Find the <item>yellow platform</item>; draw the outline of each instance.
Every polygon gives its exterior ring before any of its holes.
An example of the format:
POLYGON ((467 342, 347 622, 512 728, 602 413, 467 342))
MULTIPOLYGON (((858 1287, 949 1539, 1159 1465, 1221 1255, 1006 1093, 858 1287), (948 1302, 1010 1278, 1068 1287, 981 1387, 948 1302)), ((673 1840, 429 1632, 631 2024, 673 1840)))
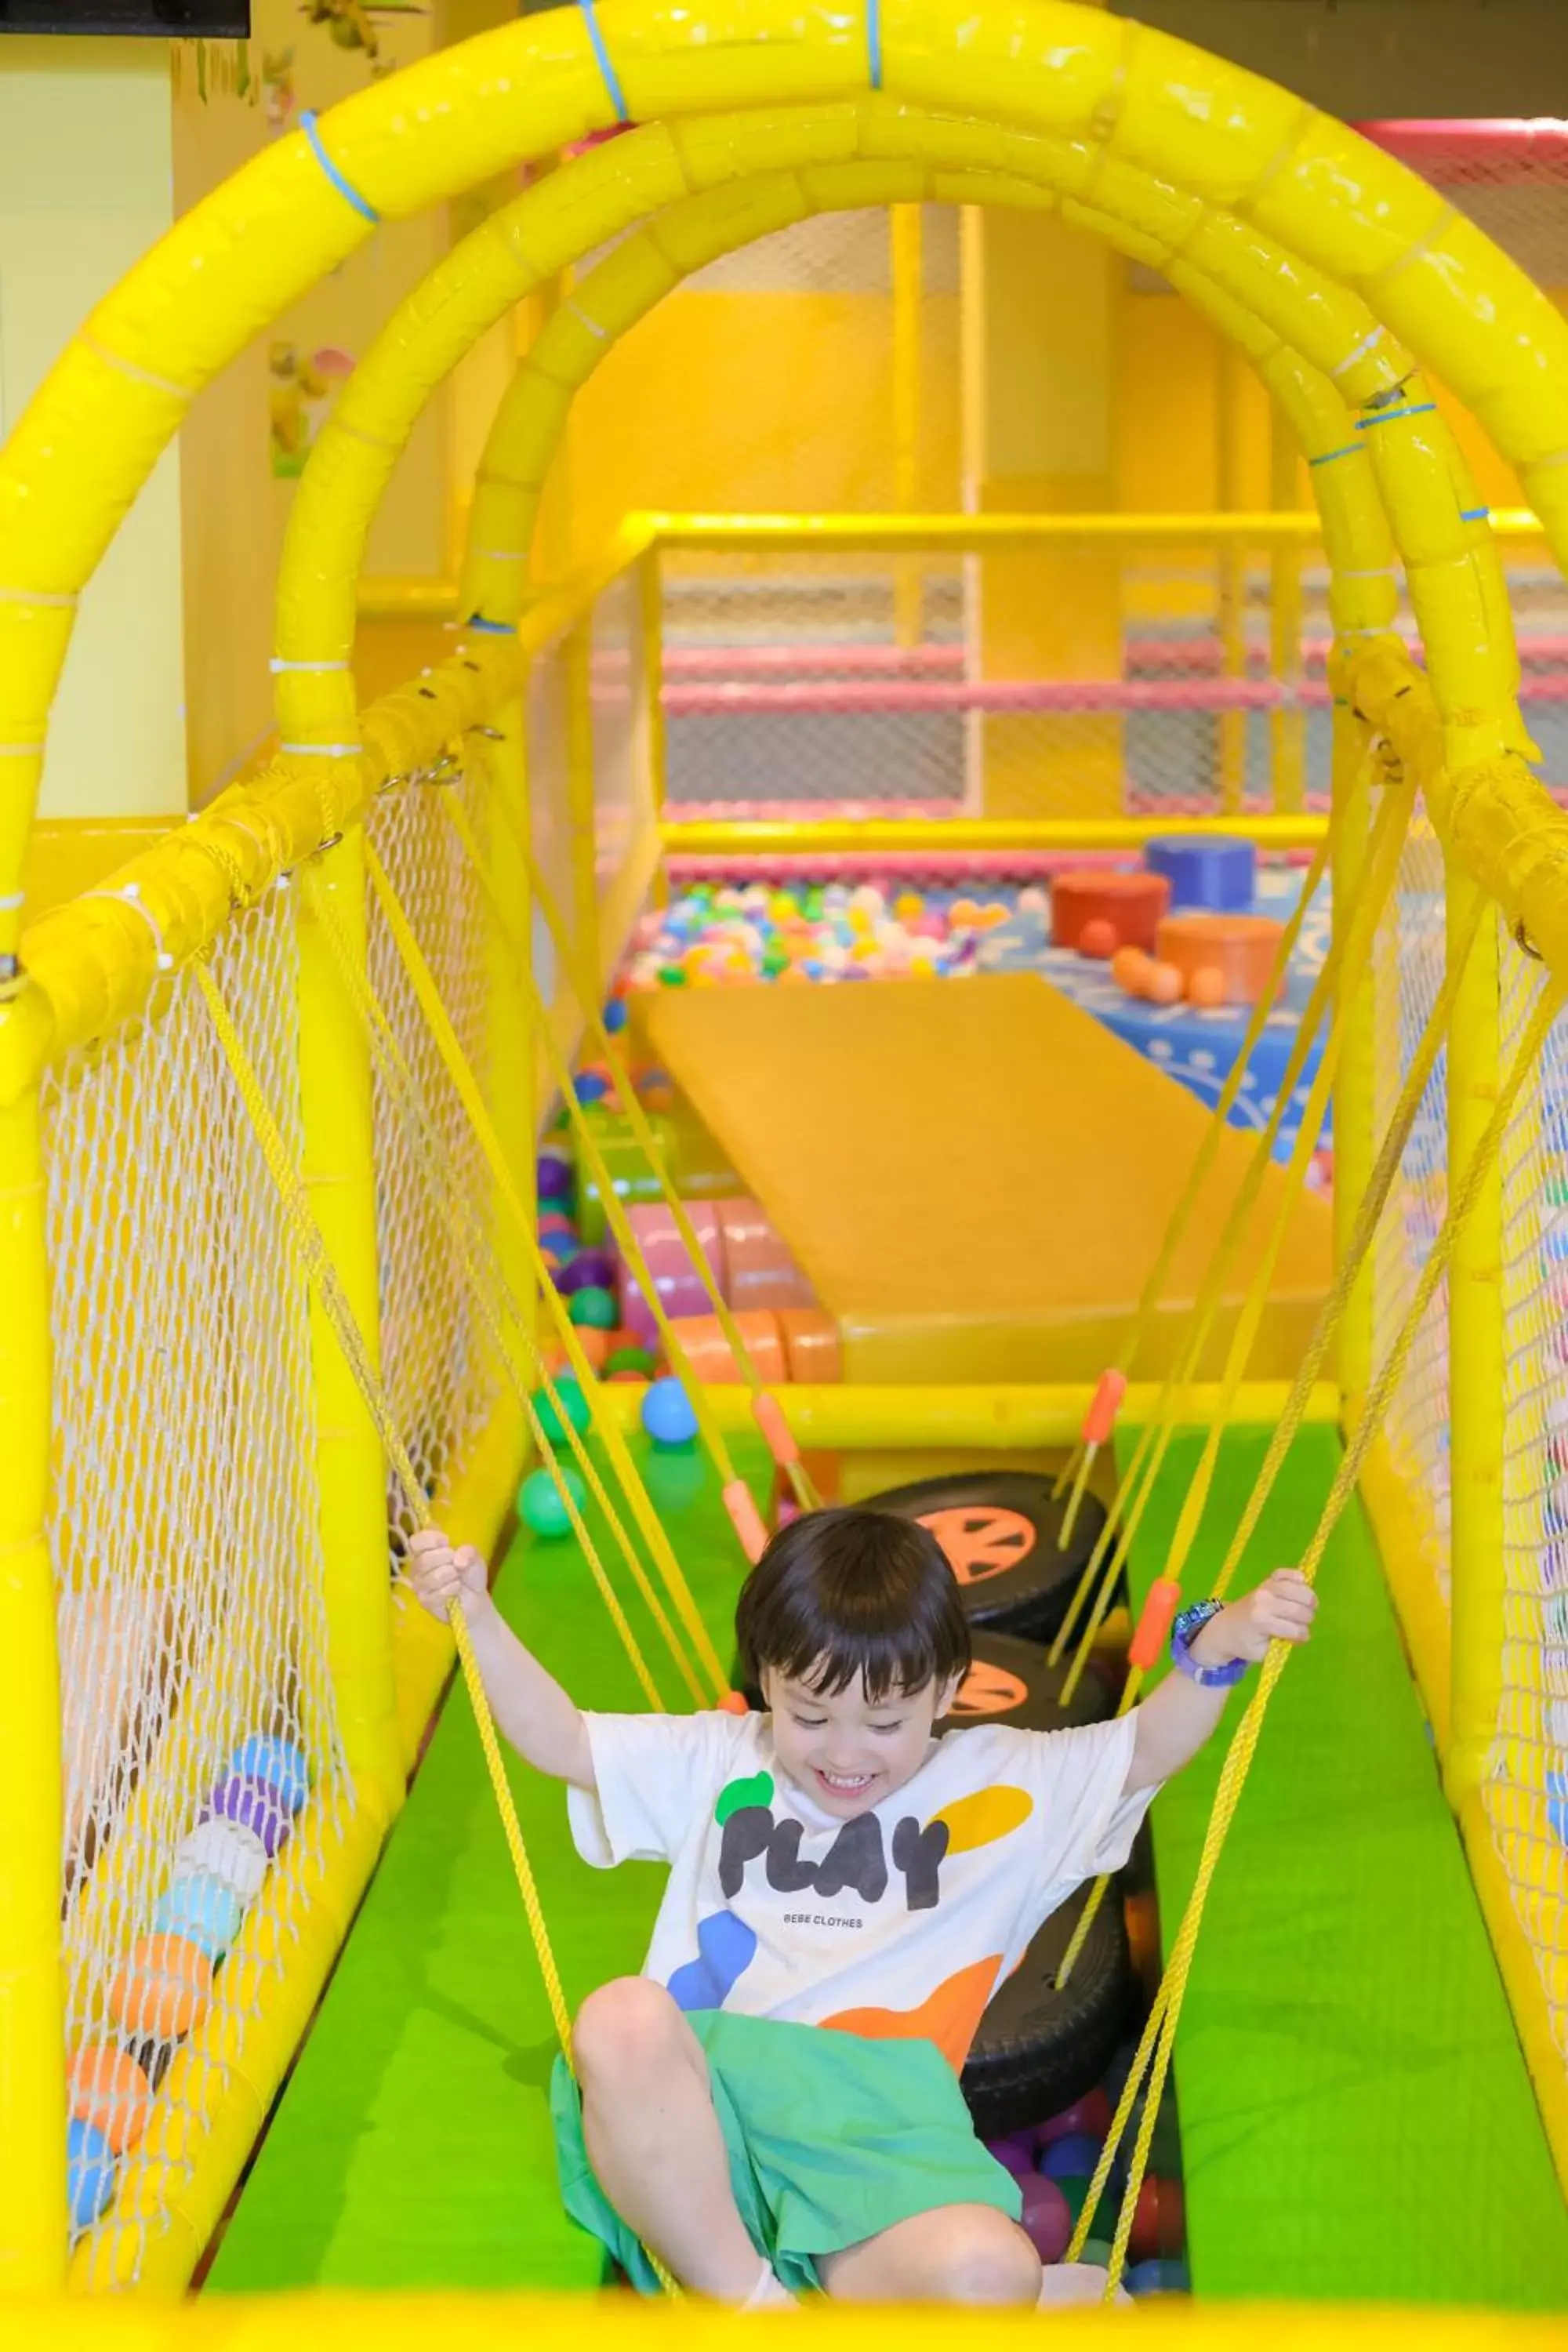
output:
MULTIPOLYGON (((1092 1381, 1110 1360, 1211 1117, 1194 1098, 1034 974, 831 987, 742 987, 663 993, 647 1005, 647 1039, 791 1246, 842 1330, 847 1377, 874 1382, 1092 1381)), ((1292 1218, 1249 1371, 1258 1380, 1293 1374, 1331 1276, 1330 1215, 1323 1202, 1307 1198, 1292 1218)), ((1247 1137, 1227 1130, 1201 1209, 1179 1252, 1141 1374, 1165 1370, 1252 1152, 1247 1137)), ((1226 1287, 1227 1304, 1203 1370, 1217 1374, 1225 1339, 1282 1196, 1281 1173, 1270 1170, 1226 1287)))

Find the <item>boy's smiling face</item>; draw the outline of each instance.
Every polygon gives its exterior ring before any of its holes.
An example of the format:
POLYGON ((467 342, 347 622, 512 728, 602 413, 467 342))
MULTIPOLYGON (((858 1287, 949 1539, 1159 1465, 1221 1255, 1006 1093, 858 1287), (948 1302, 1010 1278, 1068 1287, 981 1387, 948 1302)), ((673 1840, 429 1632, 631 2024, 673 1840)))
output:
POLYGON ((858 1678, 836 1694, 814 1687, 810 1679, 794 1679, 764 1666, 760 1676, 763 1697, 772 1713, 774 1750, 782 1769, 832 1817, 847 1821, 876 1807, 912 1778, 927 1756, 935 1722, 950 1709, 960 1676, 911 1692, 893 1692, 873 1700, 858 1678))

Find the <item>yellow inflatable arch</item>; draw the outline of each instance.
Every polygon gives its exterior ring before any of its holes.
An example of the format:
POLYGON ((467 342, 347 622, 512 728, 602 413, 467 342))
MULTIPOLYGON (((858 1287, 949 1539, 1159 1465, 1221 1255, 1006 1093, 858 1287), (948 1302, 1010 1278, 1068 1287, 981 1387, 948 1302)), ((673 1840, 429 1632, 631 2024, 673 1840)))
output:
MULTIPOLYGON (((509 632, 524 614, 523 557, 552 447, 571 399, 607 345, 689 269, 809 212, 923 198, 1056 206, 1161 270, 1234 338, 1289 415, 1311 467, 1334 576, 1332 618, 1342 648, 1386 629, 1402 562, 1426 649, 1447 772, 1439 809, 1506 910, 1548 941, 1568 940, 1568 884, 1526 821, 1550 809, 1521 765, 1517 669, 1500 570, 1484 512, 1424 387, 1423 369, 1448 384, 1517 469, 1561 564, 1568 557, 1568 326, 1543 295, 1428 184, 1310 106, 1185 45, 1070 0, 632 0, 518 21, 376 86, 275 144, 187 216, 97 309, 40 389, 0 457, 0 1396, 16 1454, 0 1484, 0 1639, 32 1655, 53 1601, 42 1528, 48 1456, 47 1381, 16 1334, 47 1328, 37 1076, 51 1053, 100 1032, 144 1002, 163 957, 181 960, 218 933, 235 904, 315 851, 363 810, 382 782, 516 695, 535 621, 514 635, 486 634, 418 693, 360 714, 347 663, 368 524, 430 391, 527 289, 642 220, 650 223, 595 271, 526 361, 492 430, 474 509, 462 609, 509 632), (324 430, 298 494, 278 593, 281 758, 260 787, 226 797, 150 864, 138 907, 101 900, 19 950, 20 872, 77 598, 193 397, 250 338, 375 231, 415 211, 622 121, 643 127, 584 156, 492 215, 393 317, 324 430)), ((41 2120, 0 2148, 0 2210, 18 2276, 47 2284, 62 2242, 58 1986, 45 1965, 0 1984, 0 2077, 15 2058, 30 2084, 18 2110, 41 2120)), ((59 1824, 45 1798, 0 1876, 0 1956, 58 1913, 59 1824)), ((0 1720, 0 1786, 47 1790, 58 1757, 46 1750, 47 1705, 0 1720)))

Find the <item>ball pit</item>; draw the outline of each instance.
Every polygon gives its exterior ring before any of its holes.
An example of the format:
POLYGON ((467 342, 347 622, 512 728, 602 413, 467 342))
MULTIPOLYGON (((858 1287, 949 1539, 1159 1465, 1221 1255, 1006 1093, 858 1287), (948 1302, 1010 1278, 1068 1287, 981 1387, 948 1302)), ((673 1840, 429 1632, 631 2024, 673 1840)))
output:
MULTIPOLYGON (((555 1475, 546 1469, 534 1470, 523 1482, 518 1496, 519 1515, 531 1532, 544 1538, 558 1538, 571 1532, 571 1517, 555 1475)), ((573 1469, 562 1465, 559 1475, 580 1514, 586 1501, 587 1489, 581 1476, 573 1469)))
POLYGON ((1055 2180, 1037 2175, 1025 2183, 1021 2223, 1043 2263, 1049 2264, 1061 2261, 1072 2234, 1073 2220, 1067 2199, 1055 2180))
POLYGON ((840 883, 735 887, 696 881, 666 908, 645 916, 635 935, 625 983, 634 992, 664 987, 724 985, 753 978, 782 985, 799 981, 837 982, 880 976, 931 976, 973 969, 981 940, 1016 913, 1010 898, 910 888, 880 879, 853 887, 840 883))
POLYGON ((570 1319, 574 1325, 605 1331, 614 1329, 619 1325, 620 1316, 614 1294, 605 1286, 595 1284, 574 1289, 570 1296, 568 1308, 570 1319))

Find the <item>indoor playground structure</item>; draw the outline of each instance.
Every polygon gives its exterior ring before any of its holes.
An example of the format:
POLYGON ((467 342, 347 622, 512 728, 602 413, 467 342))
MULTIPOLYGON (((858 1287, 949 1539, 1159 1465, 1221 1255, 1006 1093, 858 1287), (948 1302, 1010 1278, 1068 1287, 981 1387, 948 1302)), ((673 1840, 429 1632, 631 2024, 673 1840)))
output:
MULTIPOLYGON (((883 0, 837 10, 764 0, 586 0, 505 22, 300 114, 180 215, 62 348, 0 449, 0 2277, 28 2345, 493 2342, 497 2326, 727 2329, 728 2315, 618 2294, 557 2196, 547 2084, 587 1991, 641 1965, 659 1886, 577 1862, 560 1799, 500 1748, 466 1636, 415 1605, 403 1563, 431 1524, 482 1548, 508 1621, 586 1707, 745 1707, 730 1637, 737 1585, 782 1516, 841 1497, 923 1518, 952 1561, 976 1641, 955 1714, 1051 1728, 1135 1705, 1180 1604, 1295 1561, 1322 1591, 1310 1649, 1269 1656, 1203 1759, 1160 1797, 1131 1866, 1058 1913, 984 2015, 897 2021, 951 2046, 980 2131, 1018 2177, 1041 2257, 1098 2260, 1144 2309, 1030 2322, 1215 2342, 1546 2346, 1568 2310, 1568 777, 1558 719, 1568 672, 1568 276, 1512 257, 1475 157, 1514 193, 1565 173, 1552 140, 1340 123, 1254 74, 1075 0, 883 0), (397 290, 299 455, 270 609, 274 737, 234 782, 127 857, 55 839, 39 798, 79 599, 207 386, 374 239, 450 204, 451 239, 397 290), (622 345, 721 369, 711 301, 784 362, 784 310, 745 271, 831 233, 884 256, 866 495, 753 497, 795 478, 707 440, 704 500, 601 511, 616 457, 586 432, 622 345), (1251 435, 1267 503, 1078 499, 1018 489, 1030 388, 995 317, 1048 259, 1055 288, 1109 251, 1126 284, 1175 294, 1217 343, 1221 458, 1251 435), (449 580, 374 577, 366 551, 430 406, 513 314, 526 316, 482 434, 449 580), (989 493, 963 502, 931 470, 962 278, 964 467, 990 431, 989 493)), ((861 394, 800 375, 786 399, 841 457, 861 394)), ((1165 425, 1137 394, 1134 442, 1154 479, 1165 425)))

